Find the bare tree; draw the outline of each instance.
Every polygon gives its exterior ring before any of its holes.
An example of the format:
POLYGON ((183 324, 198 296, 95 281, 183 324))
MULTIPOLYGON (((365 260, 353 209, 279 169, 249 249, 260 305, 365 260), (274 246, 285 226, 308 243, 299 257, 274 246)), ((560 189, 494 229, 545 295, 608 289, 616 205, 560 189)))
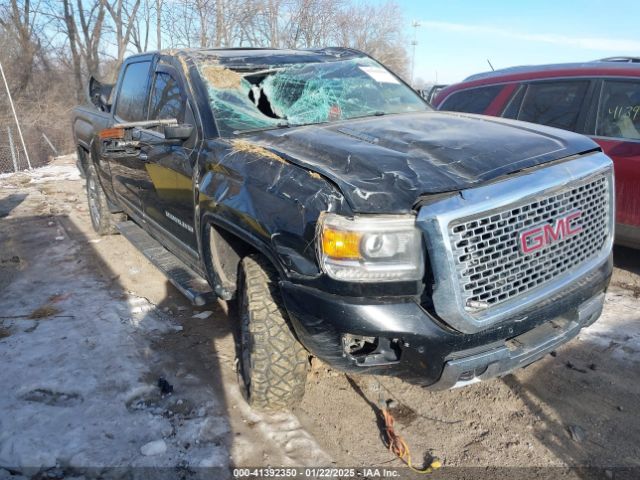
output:
POLYGON ((162 47, 162 30, 161 26, 162 22, 163 0, 156 0, 156 5, 155 14, 156 24, 155 28, 156 32, 156 48, 161 51, 162 47))
POLYGON ((280 32, 284 30, 283 25, 283 20, 287 21, 288 5, 288 0, 262 0, 258 2, 254 2, 255 12, 254 20, 251 26, 255 33, 252 40, 252 46, 259 46, 255 43, 261 42, 263 46, 278 48, 281 44, 280 32))
POLYGON ((224 11, 225 9, 224 0, 215 0, 215 38, 214 47, 222 47, 222 40, 224 32, 225 23, 224 22, 224 11))
POLYGON ((82 66, 81 55, 78 48, 78 33, 76 28, 75 17, 73 13, 73 8, 68 0, 63 0, 63 5, 64 11, 63 16, 69 42, 69 46, 71 53, 73 69, 73 75, 76 86, 76 96, 79 102, 80 101, 83 82, 82 79, 82 66))
POLYGON ((209 26, 210 16, 210 0, 174 0, 167 3, 162 13, 165 26, 163 30, 169 47, 183 47, 190 48, 207 46, 208 39, 207 30, 209 26))
POLYGON ((100 59, 99 55, 106 9, 100 0, 87 1, 77 0, 74 5, 73 0, 62 0, 62 12, 55 11, 56 3, 49 14, 61 22, 61 29, 68 40, 68 47, 70 51, 73 74, 78 100, 82 100, 82 93, 84 85, 84 77, 85 71, 88 76, 100 76, 100 59))
POLYGON ((199 34, 200 38, 199 43, 200 48, 209 46, 209 37, 208 35, 211 23, 213 2, 210 0, 194 0, 193 5, 199 20, 199 34))
POLYGON ((406 77, 407 73, 408 58, 406 48, 406 40, 403 34, 403 20, 400 7, 393 1, 380 5, 352 5, 341 11, 337 20, 338 27, 335 39, 337 45, 358 49, 372 56, 401 76, 406 77))
POLYGON ((208 7, 210 15, 209 21, 207 26, 209 31, 207 46, 216 47, 246 46, 251 42, 247 40, 252 37, 247 34, 247 29, 255 28, 257 16, 264 10, 264 0, 210 0, 208 7))
POLYGON ((40 39, 36 33, 38 13, 32 9, 31 0, 10 0, 0 3, 0 27, 15 46, 14 54, 16 55, 14 67, 14 95, 19 96, 25 91, 32 77, 35 59, 41 48, 40 39))
MULTIPOLYGON (((84 84, 89 74, 105 78, 114 77, 128 52, 166 47, 230 47, 241 46, 285 48, 311 48, 329 46, 346 46, 360 49, 380 60, 401 75, 406 73, 408 63, 401 11, 395 3, 359 4, 357 0, 0 0, 0 58, 5 68, 20 116, 30 156, 35 166, 45 163, 52 150, 42 141, 42 133, 46 133, 59 151, 72 151, 74 147, 68 126, 68 119, 72 106, 83 99, 84 84)), ((0 95, 0 120, 11 123, 9 104, 0 95)))
POLYGON ((331 42, 336 32, 338 15, 342 11, 345 2, 341 0, 294 0, 290 5, 289 22, 286 29, 281 35, 281 46, 289 48, 308 48, 326 46, 331 42))
POLYGON ((157 25, 160 28, 159 35, 164 46, 170 48, 177 48, 184 47, 189 48, 192 46, 190 40, 192 36, 191 33, 191 12, 187 10, 184 1, 180 0, 174 0, 167 3, 161 10, 157 25))
POLYGON ((133 25, 131 36, 131 43, 139 53, 148 51, 149 45, 149 39, 151 31, 151 25, 155 7, 152 0, 141 0, 141 4, 136 16, 132 21, 133 25))
MULTIPOLYGON (((61 62, 56 56, 57 51, 52 38, 58 33, 56 28, 49 25, 50 21, 46 10, 49 6, 45 0, 32 1, 26 0, 0 0, 0 43, 3 47, 0 51, 0 60, 3 64, 6 76, 9 82, 15 108, 19 112, 20 122, 28 152, 33 166, 39 166, 46 162, 52 150, 42 140, 43 132, 62 151, 69 151, 71 144, 67 119, 68 109, 76 102, 73 74, 69 63, 61 62)), ((0 95, 0 120, 5 125, 12 125, 13 121, 7 95, 0 95)))
POLYGON ((268 46, 269 44, 261 27, 262 13, 264 11, 263 0, 225 0, 225 6, 223 13, 223 18, 221 22, 224 26, 221 35, 221 46, 242 46, 257 47, 268 46))
POLYGON ((117 50, 117 55, 116 68, 119 68, 125 57, 128 46, 131 39, 135 23, 137 13, 140 6, 141 0, 100 0, 110 15, 113 25, 117 50))

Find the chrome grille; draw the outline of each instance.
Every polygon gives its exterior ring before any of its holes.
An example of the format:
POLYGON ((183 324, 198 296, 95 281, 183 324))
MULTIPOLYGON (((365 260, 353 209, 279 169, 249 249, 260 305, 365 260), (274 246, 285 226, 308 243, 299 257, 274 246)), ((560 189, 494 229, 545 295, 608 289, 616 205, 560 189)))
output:
POLYGON ((461 297, 465 310, 472 316, 516 297, 561 276, 568 271, 600 254, 609 236, 610 220, 610 188, 607 176, 602 175, 557 191, 543 198, 538 198, 516 205, 510 205, 501 210, 449 222, 448 232, 457 274, 461 297), (553 224, 554 220, 579 209, 583 213, 577 222, 583 228, 579 233, 552 243, 532 253, 525 254, 520 251, 519 236, 524 229, 545 224, 553 224))

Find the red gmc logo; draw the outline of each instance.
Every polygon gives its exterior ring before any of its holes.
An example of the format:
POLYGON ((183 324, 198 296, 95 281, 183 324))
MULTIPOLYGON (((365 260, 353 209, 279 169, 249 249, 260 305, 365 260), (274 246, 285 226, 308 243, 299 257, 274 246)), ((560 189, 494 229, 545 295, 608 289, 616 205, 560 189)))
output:
POLYGON ((563 217, 557 219, 555 224, 546 224, 533 227, 519 233, 519 242, 521 251, 525 254, 532 253, 550 244, 575 235, 582 231, 582 226, 573 224, 582 215, 582 211, 574 211, 563 217))

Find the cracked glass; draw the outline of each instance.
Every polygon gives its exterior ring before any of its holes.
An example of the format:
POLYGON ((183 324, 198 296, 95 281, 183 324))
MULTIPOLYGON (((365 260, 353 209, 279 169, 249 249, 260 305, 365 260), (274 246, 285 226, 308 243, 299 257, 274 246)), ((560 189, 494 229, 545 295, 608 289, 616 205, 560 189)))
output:
POLYGON ((227 137, 250 131, 331 122, 369 116, 426 111, 430 109, 418 94, 377 62, 367 57, 311 62, 251 68, 245 64, 240 67, 224 66, 204 59, 197 64, 198 70, 207 88, 211 107, 221 136, 227 137))

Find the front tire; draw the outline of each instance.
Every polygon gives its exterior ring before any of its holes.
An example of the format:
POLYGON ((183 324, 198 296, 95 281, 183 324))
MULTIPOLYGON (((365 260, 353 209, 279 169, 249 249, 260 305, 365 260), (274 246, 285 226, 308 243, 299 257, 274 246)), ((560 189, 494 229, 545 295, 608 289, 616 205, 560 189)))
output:
POLYGON ((115 227, 117 223, 126 220, 125 214, 114 214, 110 212, 107 199, 98 178, 96 169, 93 163, 88 161, 86 171, 86 188, 89 208, 89 212, 94 230, 101 236, 114 234, 118 233, 115 227))
POLYGON ((265 258, 258 255, 251 255, 244 258, 241 263, 238 298, 240 323, 238 374, 240 385, 246 400, 254 409, 270 411, 288 409, 298 404, 303 397, 310 356, 295 337, 289 325, 277 282, 277 274, 265 258))

